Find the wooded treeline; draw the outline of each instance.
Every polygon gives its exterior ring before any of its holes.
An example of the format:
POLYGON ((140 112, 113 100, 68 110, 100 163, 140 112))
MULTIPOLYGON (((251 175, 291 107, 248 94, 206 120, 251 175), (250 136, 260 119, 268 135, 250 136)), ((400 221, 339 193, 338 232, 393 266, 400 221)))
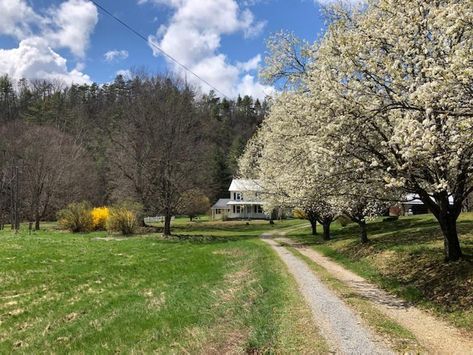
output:
POLYGON ((220 197, 225 197, 232 177, 237 168, 237 161, 247 142, 263 119, 268 104, 247 96, 233 100, 222 99, 213 94, 201 95, 178 79, 165 76, 150 76, 141 74, 128 81, 118 75, 112 84, 67 86, 60 82, 23 80, 16 82, 5 76, 0 79, 0 226, 15 220, 27 220, 35 223, 38 229, 41 220, 53 220, 57 211, 71 202, 86 200, 97 206, 131 199, 143 205, 145 215, 163 215, 169 217, 176 214, 194 214, 197 206, 189 200, 202 201, 206 198, 211 202, 220 197))

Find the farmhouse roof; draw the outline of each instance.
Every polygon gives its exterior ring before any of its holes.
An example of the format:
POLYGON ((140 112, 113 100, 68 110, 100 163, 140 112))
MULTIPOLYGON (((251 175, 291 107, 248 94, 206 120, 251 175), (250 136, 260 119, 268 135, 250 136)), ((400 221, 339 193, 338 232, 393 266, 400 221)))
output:
POLYGON ((263 201, 233 201, 233 200, 229 202, 228 203, 229 206, 234 205, 263 205, 266 203, 263 201))
POLYGON ((221 197, 212 207, 212 209, 229 209, 229 206, 227 205, 230 201, 230 199, 222 198, 221 197))
POLYGON ((263 189, 259 181, 258 180, 244 179, 233 179, 229 189, 230 192, 243 192, 247 191, 254 192, 259 192, 263 191, 263 189))

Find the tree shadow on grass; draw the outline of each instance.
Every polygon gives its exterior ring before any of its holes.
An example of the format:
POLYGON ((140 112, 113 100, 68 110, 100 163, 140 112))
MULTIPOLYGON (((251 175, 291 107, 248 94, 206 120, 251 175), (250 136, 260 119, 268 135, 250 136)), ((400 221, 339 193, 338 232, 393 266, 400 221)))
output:
MULTIPOLYGON (((359 232, 359 227, 355 224, 351 224, 332 231, 332 241, 337 241, 342 240, 351 241, 347 246, 352 247, 356 245, 365 246, 371 249, 375 248, 382 251, 395 247, 410 246, 414 245, 419 246, 443 240, 442 232, 438 223, 433 217, 423 217, 403 219, 392 221, 378 221, 370 223, 367 226, 370 243, 365 245, 361 245, 358 238, 359 232)), ((462 245, 468 249, 473 246, 473 238, 462 238, 462 236, 473 232, 473 220, 459 220, 457 224, 458 231, 462 245)), ((320 236, 309 236, 306 234, 298 234, 297 237, 304 241, 307 245, 324 244, 328 242, 322 240, 320 236)))

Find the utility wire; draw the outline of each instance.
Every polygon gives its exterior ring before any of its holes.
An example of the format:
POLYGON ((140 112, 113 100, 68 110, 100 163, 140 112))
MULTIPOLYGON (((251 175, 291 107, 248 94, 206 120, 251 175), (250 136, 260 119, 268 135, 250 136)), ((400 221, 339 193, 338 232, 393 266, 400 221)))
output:
POLYGON ((90 0, 91 2, 106 14, 122 25, 131 32, 160 52, 166 57, 191 74, 211 88, 226 98, 230 100, 230 97, 214 86, 193 71, 188 67, 180 62, 157 45, 153 42, 148 40, 143 34, 139 32, 116 16, 114 15, 108 10, 101 5, 95 0, 90 0))

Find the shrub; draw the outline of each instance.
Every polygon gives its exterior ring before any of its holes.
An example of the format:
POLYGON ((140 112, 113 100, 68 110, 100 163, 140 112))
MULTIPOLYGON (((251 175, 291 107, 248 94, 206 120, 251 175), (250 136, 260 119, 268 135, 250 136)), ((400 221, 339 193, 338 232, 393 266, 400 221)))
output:
POLYGON ((106 224, 109 217, 110 213, 109 209, 106 207, 96 207, 98 208, 94 208, 91 212, 93 221, 93 226, 95 230, 105 230, 106 228, 106 224))
POLYGON ((114 232, 120 232, 125 235, 130 235, 134 233, 136 229, 137 225, 137 221, 136 214, 133 212, 123 208, 112 208, 110 212, 109 218, 107 222, 107 230, 114 232))
POLYGON ((92 230, 94 225, 91 212, 91 205, 86 202, 81 202, 79 203, 72 203, 68 205, 65 209, 59 211, 57 215, 58 219, 58 224, 61 229, 65 229, 70 231, 74 233, 84 232, 88 232, 92 230))
POLYGON ((306 219, 307 217, 306 213, 301 209, 297 208, 296 207, 293 211, 293 217, 297 219, 306 219))
POLYGON ((138 219, 140 218, 142 209, 141 205, 136 203, 130 202, 125 202, 110 209, 110 213, 107 222, 107 230, 111 232, 120 232, 124 235, 130 235, 135 233, 138 226, 138 219))
POLYGON ((341 215, 337 217, 337 219, 341 226, 344 227, 351 223, 352 222, 350 218, 345 215, 341 215))

